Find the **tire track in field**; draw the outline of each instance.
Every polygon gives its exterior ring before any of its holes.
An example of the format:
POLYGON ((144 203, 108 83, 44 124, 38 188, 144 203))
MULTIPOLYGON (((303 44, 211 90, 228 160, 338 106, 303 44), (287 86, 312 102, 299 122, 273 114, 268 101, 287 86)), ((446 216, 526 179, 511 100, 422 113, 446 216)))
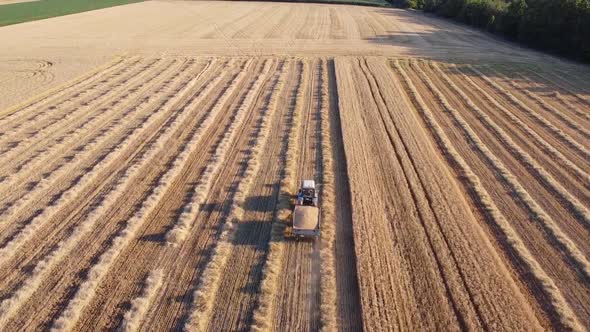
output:
MULTIPOLYGON (((100 155, 100 151, 104 150, 117 135, 124 134, 127 128, 124 126, 134 124, 131 119, 145 117, 158 109, 141 107, 140 105, 148 105, 145 101, 164 89, 158 85, 174 72, 181 63, 156 70, 132 95, 112 103, 113 109, 113 118, 100 121, 105 126, 99 131, 91 130, 74 141, 80 144, 72 148, 74 144, 62 143, 55 147, 56 150, 73 148, 73 152, 69 154, 54 168, 43 171, 43 165, 51 164, 52 160, 61 159, 55 157, 56 153, 51 153, 52 148, 39 156, 46 157, 28 165, 19 172, 7 179, 6 190, 10 189, 10 194, 4 192, 6 198, 12 196, 13 201, 4 200, 5 208, 2 212, 3 218, 10 219, 29 204, 36 201, 37 196, 45 193, 48 189, 52 189, 57 180, 64 176, 72 176, 72 171, 82 164, 87 163, 100 155), (20 183, 26 184, 23 192, 17 190, 20 183), (43 176, 38 180, 39 173, 43 176), (149 112, 145 116, 143 112, 149 112), (97 136, 92 135, 96 132, 97 136)), ((185 63, 184 70, 189 66, 185 63)))
POLYGON ((44 151, 60 145, 66 144, 65 137, 71 133, 77 132, 83 132, 94 125, 102 118, 110 115, 109 111, 96 115, 96 111, 106 107, 112 101, 108 98, 117 98, 111 95, 112 89, 116 89, 122 87, 134 87, 142 83, 138 80, 138 76, 141 78, 150 71, 146 70, 155 63, 155 61, 140 68, 133 68, 139 72, 134 71, 123 77, 122 81, 118 81, 109 89, 104 89, 97 95, 93 96, 91 100, 87 100, 85 106, 79 107, 74 111, 66 114, 64 120, 68 125, 63 126, 58 122, 39 131, 33 132, 31 136, 20 140, 17 145, 11 148, 3 154, 3 160, 7 161, 0 169, 0 174, 4 177, 13 172, 17 172, 34 159, 42 155, 44 151), (52 138, 50 142, 48 138, 52 138))
POLYGON ((17 125, 10 129, 11 134, 1 137, 13 142, 5 142, 6 147, 0 152, 3 156, 5 161, 9 161, 18 152, 27 148, 33 147, 45 138, 50 137, 54 137, 63 131, 54 132, 54 127, 60 128, 55 124, 61 121, 70 122, 77 119, 81 116, 93 114, 91 109, 87 105, 106 96, 113 87, 126 83, 134 77, 139 72, 144 71, 148 68, 147 66, 139 67, 140 60, 138 60, 133 63, 125 67, 114 73, 107 74, 107 78, 97 82, 83 90, 77 91, 72 95, 65 96, 63 100, 56 105, 48 106, 46 110, 40 109, 34 109, 37 111, 30 117, 19 122, 17 125), (48 117, 59 115, 54 121, 48 120, 44 121, 37 119, 45 114, 48 117), (24 124, 31 124, 31 127, 23 127, 24 124), (24 135, 24 137, 19 138, 19 135, 24 135), (42 125, 36 129, 36 125, 42 125), (83 104, 83 108, 78 106, 83 104))
POLYGON ((121 70, 121 67, 130 59, 117 58, 102 66, 56 88, 45 92, 38 96, 36 96, 30 100, 10 108, 1 113, 11 113, 0 118, 0 127, 4 127, 8 125, 12 122, 19 122, 20 118, 26 116, 31 111, 36 110, 41 106, 55 102, 59 102, 60 98, 67 98, 67 93, 75 93, 76 91, 84 89, 84 87, 93 83, 93 82, 110 73, 117 70, 121 70))
POLYGON ((463 182, 476 197, 477 205, 490 222, 497 225, 507 240, 505 244, 508 250, 515 253, 519 262, 526 264, 526 272, 520 273, 529 279, 531 275, 535 283, 539 283, 542 290, 550 299, 548 304, 554 312, 560 325, 566 329, 577 330, 581 329, 580 323, 555 283, 543 269, 533 255, 527 248, 518 233, 498 208, 478 177, 457 151, 436 120, 429 108, 423 100, 408 76, 395 59, 393 64, 395 69, 402 77, 402 81, 407 87, 406 93, 424 120, 444 154, 451 164, 458 168, 463 178, 463 182))
MULTIPOLYGON (((348 180, 347 166, 340 119, 340 110, 338 104, 339 97, 336 79, 336 69, 333 59, 328 59, 323 70, 323 97, 328 106, 321 114, 322 128, 322 134, 324 173, 324 189, 326 193, 323 197, 325 216, 322 217, 322 240, 330 241, 330 219, 333 218, 333 244, 326 247, 323 255, 330 255, 334 257, 322 257, 322 266, 327 263, 326 272, 322 272, 322 280, 327 277, 326 284, 335 282, 334 289, 328 292, 322 287, 321 300, 329 306, 336 305, 336 309, 334 326, 339 330, 350 331, 357 331, 362 329, 362 311, 357 271, 357 258, 355 254, 355 242, 353 234, 353 224, 351 207, 350 188, 348 180), (332 217, 327 211, 333 203, 332 217), (335 280, 328 280, 333 272, 335 280), (335 292, 335 300, 330 293, 335 292)), ((331 318, 322 318, 322 330, 327 331, 332 330, 331 318)))
POLYGON ((430 251, 433 255, 437 271, 444 285, 447 298, 451 301, 451 306, 461 329, 489 329, 487 322, 468 285, 465 280, 464 272, 458 262, 446 236, 440 228, 441 221, 432 205, 432 198, 427 196, 426 189, 406 144, 400 135, 399 131, 390 115, 389 116, 392 126, 387 125, 388 121, 383 113, 388 109, 380 88, 365 59, 362 59, 359 64, 371 92, 372 98, 376 104, 382 122, 389 139, 389 143, 393 149, 398 163, 402 169, 404 185, 408 190, 419 221, 427 240, 430 251))
MULTIPOLYGON (((127 169, 125 175, 119 180, 119 184, 108 194, 101 201, 85 219, 80 226, 73 230, 71 235, 62 241, 56 250, 46 258, 39 265, 41 270, 38 275, 49 272, 48 268, 58 263, 60 259, 78 244, 79 240, 92 230, 94 225, 102 215, 106 211, 114 204, 118 201, 122 190, 116 188, 124 188, 130 185, 132 179, 134 179, 138 173, 140 166, 134 165, 127 169)), ((150 135, 156 135, 165 124, 165 120, 174 121, 173 124, 169 125, 165 133, 160 135, 159 140, 168 140, 174 131, 169 128, 176 128, 186 121, 187 115, 176 113, 173 117, 169 117, 166 110, 171 111, 175 109, 173 105, 180 99, 177 95, 175 100, 169 101, 163 107, 165 110, 159 113, 159 118, 154 118, 153 114, 143 123, 134 129, 127 139, 122 141, 119 146, 112 151, 117 153, 103 159, 95 168, 107 167, 116 160, 117 154, 121 154, 130 148, 143 132, 155 126, 159 128, 150 135)), ((7 246, 1 249, 6 251, 8 247, 13 248, 18 245, 22 245, 35 235, 35 231, 41 228, 45 220, 48 220, 52 218, 49 216, 45 219, 40 219, 31 223, 30 229, 26 229, 7 246)), ((91 184, 95 178, 100 174, 100 170, 94 170, 94 172, 87 173, 84 178, 79 181, 78 185, 91 184)), ((201 77, 204 70, 188 84, 188 89, 201 77)), ((145 166, 151 158, 145 158, 141 161, 145 166)), ((41 281, 38 277, 33 284, 38 287, 41 281)), ((180 96, 191 91, 185 88, 180 96)), ((68 197, 75 199, 77 195, 74 193, 68 197)), ((6 254, 15 253, 17 249, 13 249, 6 254)), ((3 255, 3 264, 9 258, 3 255)), ((157 149, 152 149, 153 153, 157 153, 157 149)), ((78 193, 83 190, 79 188, 78 193)), ((152 139, 147 139, 146 143, 152 139)), ((182 70, 177 73, 183 73, 182 70)))
MULTIPOLYGON (((284 243, 285 247, 282 273, 283 277, 280 281, 278 296, 275 300, 282 309, 275 317, 275 329, 282 329, 288 326, 296 329, 307 330, 316 330, 320 328, 319 298, 320 290, 319 274, 320 274, 318 241, 296 241, 292 238, 288 238, 284 243)), ((314 179, 321 186, 318 173, 321 169, 321 160, 317 159, 319 140, 316 131, 318 124, 319 110, 315 110, 317 87, 317 71, 318 63, 316 58, 304 62, 305 69, 302 94, 301 105, 298 109, 302 114, 302 125, 299 143, 301 147, 299 151, 297 170, 293 175, 297 186, 302 179, 314 179)), ((295 195, 293 191, 291 201, 295 195)), ((290 204, 291 211, 294 206, 290 204)), ((288 224, 292 224, 291 219, 288 224)))
POLYGON ((571 239, 563 232, 559 226, 537 203, 524 188, 513 174, 488 148, 480 139, 467 122, 463 118, 458 111, 454 109, 440 91, 430 82, 428 77, 419 72, 422 80, 437 97, 439 102, 458 124, 469 140, 473 142, 474 146, 485 158, 497 172, 502 179, 511 189, 517 198, 530 214, 530 216, 539 222, 542 227, 546 230, 549 236, 559 243, 556 249, 564 252, 571 260, 577 264, 576 268, 587 278, 590 277, 590 264, 586 258, 571 239))
MULTIPOLYGON (((92 317, 88 317, 82 322, 84 326, 96 324, 96 320, 102 320, 103 316, 107 321, 109 328, 115 328, 119 317, 116 313, 109 315, 103 314, 105 305, 110 311, 115 310, 119 311, 121 307, 117 305, 117 301, 121 301, 123 295, 133 291, 138 286, 131 280, 139 278, 146 272, 140 271, 134 271, 126 273, 128 282, 120 285, 116 277, 118 271, 126 268, 120 264, 128 259, 139 260, 145 260, 149 262, 145 268, 136 267, 141 270, 151 268, 156 268, 160 262, 166 262, 166 266, 159 266, 164 271, 168 271, 173 268, 168 264, 174 262, 179 257, 190 257, 190 255, 178 253, 178 246, 146 246, 139 242, 119 256, 118 261, 113 263, 108 274, 102 280, 109 285, 114 282, 116 286, 110 286, 105 289, 117 289, 115 299, 107 294, 97 294, 100 298, 92 300, 92 317)), ((180 176, 169 186, 169 190, 158 203, 158 207, 152 210, 156 213, 144 218, 143 225, 138 232, 145 234, 148 228, 163 228, 162 222, 168 224, 170 218, 167 213, 170 208, 170 201, 177 208, 179 202, 186 198, 187 192, 183 189, 181 194, 177 191, 187 186, 190 182, 184 185, 188 179, 202 172, 194 172, 196 162, 204 164, 207 160, 204 154, 200 153, 203 149, 194 147, 187 157, 187 163, 192 164, 189 170, 185 165, 180 176)), ((248 61, 248 69, 244 70, 246 63, 225 83, 221 90, 215 92, 217 96, 211 101, 207 101, 209 110, 222 118, 224 122, 229 121, 227 126, 231 126, 233 117, 230 112, 221 111, 227 109, 233 101, 233 97, 241 94, 241 88, 253 73, 250 65, 252 61, 248 61)), ((220 144, 221 136, 226 136, 224 130, 225 126, 218 126, 213 122, 203 120, 193 131, 194 140, 189 144, 196 144, 205 147, 210 146, 214 148, 220 144), (210 130, 205 133, 198 129, 205 125, 209 125, 210 130), (207 134, 204 136, 196 137, 198 133, 207 134)), ((165 273, 161 294, 166 290, 169 271, 165 273)), ((160 293, 154 300, 159 303, 160 293)), ((222 162, 221 157, 218 162, 222 162)))
POLYGON ((303 95, 302 88, 304 74, 307 70, 302 60, 297 60, 297 74, 296 84, 291 92, 286 128, 287 132, 282 148, 284 157, 282 161, 285 165, 280 175, 279 190, 279 198, 275 213, 273 217, 268 252, 264 263, 257 306, 254 310, 253 317, 252 329, 256 331, 266 331, 270 329, 274 321, 276 311, 274 297, 276 297, 280 281, 279 276, 282 268, 285 246, 285 240, 284 231, 291 213, 291 201, 296 188, 295 172, 297 164, 301 124, 300 105, 300 99, 303 95))
POLYGON ((459 328, 459 324, 446 294, 444 284, 437 272, 436 263, 427 244, 427 240, 418 220, 406 187, 402 185, 401 169, 391 153, 382 153, 389 150, 385 129, 371 96, 368 85, 359 65, 358 58, 335 58, 343 142, 350 185, 354 237, 363 326, 363 330, 415 330, 434 329, 438 326, 459 328), (392 224, 398 220, 403 221, 396 225, 392 224), (421 310, 427 311, 427 315, 421 314, 421 310))
POLYGON ((572 137, 555 126, 526 105, 512 94, 490 78, 473 66, 469 65, 467 67, 474 73, 485 81, 499 93, 504 96, 514 105, 536 120, 541 126, 550 132, 569 146, 579 152, 586 160, 590 160, 590 151, 576 140, 572 138, 572 137))

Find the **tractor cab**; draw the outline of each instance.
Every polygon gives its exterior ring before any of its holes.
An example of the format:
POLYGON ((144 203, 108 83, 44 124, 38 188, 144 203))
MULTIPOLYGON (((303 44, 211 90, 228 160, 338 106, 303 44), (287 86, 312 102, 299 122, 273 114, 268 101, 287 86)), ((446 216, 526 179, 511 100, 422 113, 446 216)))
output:
POLYGON ((305 205, 318 206, 318 198, 314 180, 303 180, 297 196, 297 205, 305 205))

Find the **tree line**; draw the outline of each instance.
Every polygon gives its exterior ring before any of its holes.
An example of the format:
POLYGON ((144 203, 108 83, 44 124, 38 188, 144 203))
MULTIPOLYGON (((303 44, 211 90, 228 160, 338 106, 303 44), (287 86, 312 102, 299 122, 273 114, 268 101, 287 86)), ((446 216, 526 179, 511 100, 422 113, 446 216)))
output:
POLYGON ((430 12, 499 34, 533 47, 572 57, 590 63, 590 0, 392 0, 394 4, 430 12))

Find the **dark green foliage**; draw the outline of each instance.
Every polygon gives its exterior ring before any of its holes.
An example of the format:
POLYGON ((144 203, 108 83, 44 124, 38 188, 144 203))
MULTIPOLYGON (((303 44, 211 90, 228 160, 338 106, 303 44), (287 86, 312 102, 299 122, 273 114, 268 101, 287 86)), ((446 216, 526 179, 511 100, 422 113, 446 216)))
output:
POLYGON ((571 55, 586 62, 590 62, 590 0, 405 0, 405 5, 409 7, 435 13, 450 18, 493 32, 502 34, 509 38, 514 39, 531 46, 552 51, 560 54, 571 55))
POLYGON ((8 25, 47 18, 52 17, 65 15, 114 6, 131 3, 145 1, 143 0, 41 0, 39 1, 0 5, 0 26, 8 25))

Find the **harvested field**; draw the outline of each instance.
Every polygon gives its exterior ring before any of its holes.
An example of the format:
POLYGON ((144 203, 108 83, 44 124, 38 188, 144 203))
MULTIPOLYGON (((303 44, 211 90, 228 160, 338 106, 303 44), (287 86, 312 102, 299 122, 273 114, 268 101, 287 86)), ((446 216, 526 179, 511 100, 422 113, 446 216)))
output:
POLYGON ((0 330, 170 330, 206 331, 363 330, 585 330, 590 320, 590 70, 508 45, 462 27, 401 10, 306 4, 156 1, 1 28, 0 35, 15 47, 0 50, 1 74, 0 134, 0 330), (300 179, 313 179, 319 184, 322 236, 317 241, 291 238, 291 213, 300 179), (119 21, 121 33, 107 35, 103 28, 119 21), (40 39, 47 32, 61 37, 40 39), (166 8, 168 17, 155 19, 166 8), (504 62, 491 60, 504 54, 504 62))

